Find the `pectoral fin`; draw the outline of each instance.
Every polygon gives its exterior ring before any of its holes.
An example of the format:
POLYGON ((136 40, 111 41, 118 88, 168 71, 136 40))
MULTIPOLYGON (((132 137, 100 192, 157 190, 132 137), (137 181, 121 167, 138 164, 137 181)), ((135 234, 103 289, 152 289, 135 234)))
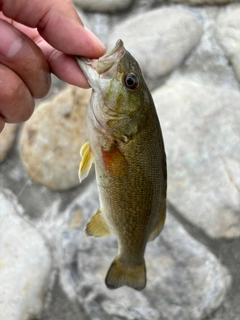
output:
POLYGON ((80 182, 85 178, 86 178, 90 170, 93 160, 93 155, 89 145, 89 142, 86 142, 82 147, 80 151, 80 154, 82 157, 79 168, 79 174, 78 174, 80 182))
POLYGON ((158 220, 154 229, 150 235, 148 241, 152 241, 159 235, 162 230, 164 226, 164 224, 166 217, 166 201, 162 206, 161 211, 159 216, 159 220, 158 220))
POLYGON ((92 217, 86 226, 85 231, 86 235, 88 236, 97 237, 106 236, 110 234, 111 233, 108 226, 107 225, 102 214, 101 210, 99 209, 96 213, 96 214, 92 216, 92 217))

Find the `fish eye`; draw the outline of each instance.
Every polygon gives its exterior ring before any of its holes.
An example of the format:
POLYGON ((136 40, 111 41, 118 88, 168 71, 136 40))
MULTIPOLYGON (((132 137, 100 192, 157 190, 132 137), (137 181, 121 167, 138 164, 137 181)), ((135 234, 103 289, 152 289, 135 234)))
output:
POLYGON ((127 89, 133 90, 137 88, 139 84, 138 79, 134 73, 131 72, 125 75, 125 77, 124 82, 127 89))

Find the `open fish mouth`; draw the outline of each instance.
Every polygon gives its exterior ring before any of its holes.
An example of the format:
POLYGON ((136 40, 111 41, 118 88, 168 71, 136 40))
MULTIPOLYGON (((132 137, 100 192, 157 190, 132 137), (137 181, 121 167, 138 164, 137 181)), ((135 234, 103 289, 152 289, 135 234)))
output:
POLYGON ((108 53, 98 59, 88 59, 80 57, 77 57, 77 61, 82 70, 87 78, 90 85, 95 89, 97 85, 97 81, 101 79, 112 79, 115 75, 117 71, 117 65, 124 55, 125 51, 124 45, 122 40, 118 40, 114 48, 108 53))
POLYGON ((114 48, 108 53, 96 60, 93 61, 96 63, 96 67, 93 63, 92 67, 95 68, 98 73, 101 74, 105 73, 110 70, 113 66, 113 65, 118 63, 123 56, 125 52, 123 41, 120 39, 119 39, 116 44, 114 48))

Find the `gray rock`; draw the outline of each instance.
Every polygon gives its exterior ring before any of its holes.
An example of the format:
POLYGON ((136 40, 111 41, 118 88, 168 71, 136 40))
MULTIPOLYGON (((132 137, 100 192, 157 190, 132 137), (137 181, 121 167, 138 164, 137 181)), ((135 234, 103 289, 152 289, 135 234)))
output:
POLYGON ((20 140, 20 148, 21 158, 26 169, 33 180, 55 190, 66 190, 79 184, 78 175, 78 169, 80 161, 79 151, 81 147, 86 141, 87 137, 86 132, 87 126, 86 115, 88 102, 90 95, 90 90, 86 90, 69 86, 52 99, 39 105, 33 115, 24 126, 22 132, 20 140))
POLYGON ((93 14, 88 14, 88 21, 91 26, 91 31, 98 36, 103 43, 106 44, 106 40, 108 37, 110 25, 112 24, 112 16, 106 13, 91 13, 93 14))
POLYGON ((90 319, 135 319, 148 320, 169 319, 188 320, 201 319, 214 310, 222 303, 230 284, 230 277, 227 271, 207 249, 192 238, 172 216, 168 214, 166 225, 160 236, 155 241, 148 244, 145 257, 147 266, 148 281, 146 289, 141 292, 125 287, 112 291, 106 288, 104 280, 107 271, 117 251, 117 242, 114 236, 96 239, 84 237, 83 228, 90 217, 98 208, 98 195, 95 181, 93 182, 84 193, 71 204, 65 213, 71 213, 74 208, 82 211, 84 219, 81 227, 77 229, 67 229, 62 235, 61 247, 63 266, 61 273, 62 282, 65 292, 73 298, 77 298, 84 308, 90 319))
POLYGON ((234 90, 206 85, 191 81, 180 80, 176 81, 170 81, 164 86, 154 92, 153 96, 161 123, 166 147, 168 167, 168 198, 182 215, 200 228, 207 234, 214 238, 232 238, 240 236, 239 195, 240 189, 240 146, 239 142, 240 130, 239 124, 240 112, 240 93, 234 90))
POLYGON ((228 59, 229 59, 234 69, 238 81, 240 81, 240 53, 239 55, 240 49, 240 22, 239 18, 240 14, 240 5, 239 4, 230 6, 221 13, 218 20, 217 28, 217 32, 220 44, 224 50, 228 59))
MULTIPOLYGON (((176 3, 181 3, 193 5, 221 5, 230 3, 238 1, 236 0, 169 0, 169 2, 176 3)), ((163 0, 157 0, 156 1, 160 2, 163 0)))
POLYGON ((13 144, 15 137, 16 130, 17 126, 16 124, 5 124, 5 126, 3 130, 0 134, 0 163, 4 161, 6 159, 7 155, 13 144))
POLYGON ((206 84, 230 88, 238 89, 239 85, 234 74, 233 68, 229 65, 229 61, 226 57, 224 51, 220 45, 218 40, 216 28, 219 15, 221 11, 220 7, 216 6, 212 6, 206 7, 191 8, 203 25, 203 34, 199 44, 191 54, 177 70, 171 74, 171 78, 178 78, 182 79, 184 77, 189 80, 204 82, 206 84))
POLYGON ((67 298, 65 293, 64 293, 60 284, 57 278, 51 292, 51 299, 49 302, 49 304, 46 309, 41 316, 42 317, 35 319, 38 320, 90 320, 88 316, 85 313, 83 309, 76 300, 72 300, 67 298))
POLYGON ((131 5, 133 1, 131 0, 74 0, 75 5, 79 6, 81 8, 89 11, 100 12, 117 12, 117 11, 126 9, 131 5))
POLYGON ((19 206, 14 195, 8 189, 0 189, 0 281, 0 319, 15 320, 30 320, 39 315, 43 308, 44 296, 51 268, 51 258, 50 253, 38 231, 19 215, 23 210, 19 206))
POLYGON ((112 49, 117 39, 121 38, 124 42, 126 48, 136 59, 139 63, 146 78, 155 78, 166 75, 179 66, 192 50, 199 43, 202 33, 202 29, 201 24, 190 11, 178 8, 163 8, 151 11, 141 14, 126 21, 119 25, 111 32, 108 43, 108 48, 112 49))

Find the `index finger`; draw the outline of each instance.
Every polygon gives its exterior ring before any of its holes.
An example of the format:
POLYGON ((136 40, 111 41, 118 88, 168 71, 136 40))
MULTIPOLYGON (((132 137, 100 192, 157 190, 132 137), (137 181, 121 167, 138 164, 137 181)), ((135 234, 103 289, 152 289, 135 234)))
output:
POLYGON ((55 48, 67 54, 84 56, 91 58, 97 58, 104 54, 105 48, 101 41, 91 32, 83 26, 83 24, 78 15, 71 1, 61 0, 43 0, 39 1, 35 0, 0 0, 0 8, 6 16, 29 27, 36 28, 43 38, 51 45, 55 48))

